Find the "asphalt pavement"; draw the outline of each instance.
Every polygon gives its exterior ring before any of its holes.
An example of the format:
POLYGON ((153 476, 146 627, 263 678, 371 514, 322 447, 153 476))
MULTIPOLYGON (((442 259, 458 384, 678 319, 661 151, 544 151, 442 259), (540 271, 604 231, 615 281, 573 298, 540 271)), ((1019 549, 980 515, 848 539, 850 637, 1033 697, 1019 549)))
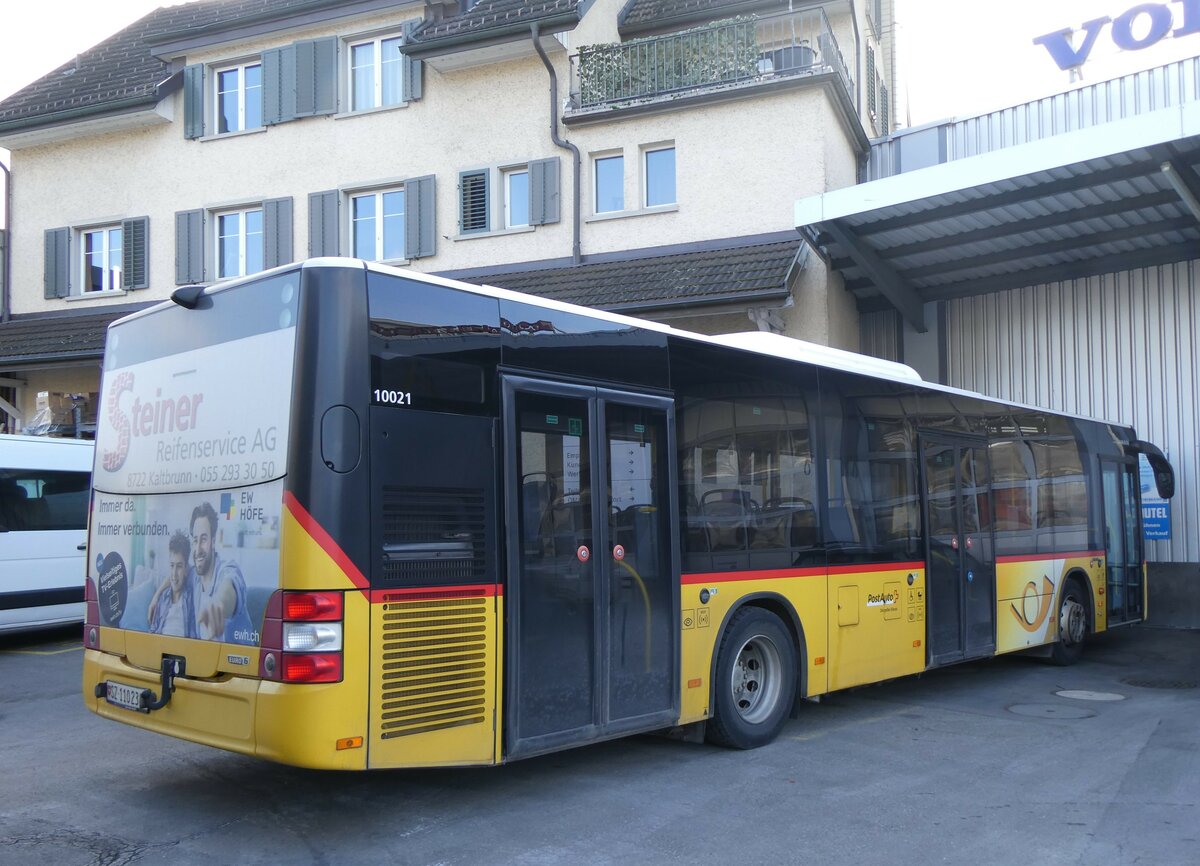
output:
POLYGON ((1141 626, 1092 639, 1080 664, 1062 669, 1024 658, 1002 657, 845 692, 808 704, 773 745, 747 753, 642 736, 486 769, 402 771, 344 774, 293 769, 202 747, 100 720, 84 709, 79 693, 81 654, 76 629, 0 639, 0 865, 145 864, 479 864, 651 863, 724 864, 1196 864, 1200 856, 1200 633, 1141 626))

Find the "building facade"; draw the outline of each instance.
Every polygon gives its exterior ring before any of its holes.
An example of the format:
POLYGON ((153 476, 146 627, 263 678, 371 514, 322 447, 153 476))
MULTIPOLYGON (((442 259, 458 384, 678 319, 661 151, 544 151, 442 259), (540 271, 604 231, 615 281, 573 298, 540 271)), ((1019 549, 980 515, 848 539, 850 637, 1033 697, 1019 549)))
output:
POLYGON ((156 11, 0 104, 0 145, 12 151, 11 261, 0 328, 0 416, 8 429, 79 430, 94 416, 104 326, 122 313, 165 298, 179 285, 219 282, 310 256, 349 255, 635 314, 707 332, 764 329, 851 349, 859 347, 858 304, 794 232, 794 200, 856 183, 872 138, 889 131, 894 52, 891 1, 781 2, 637 0, 481 0, 477 3, 293 0, 202 0, 156 11))

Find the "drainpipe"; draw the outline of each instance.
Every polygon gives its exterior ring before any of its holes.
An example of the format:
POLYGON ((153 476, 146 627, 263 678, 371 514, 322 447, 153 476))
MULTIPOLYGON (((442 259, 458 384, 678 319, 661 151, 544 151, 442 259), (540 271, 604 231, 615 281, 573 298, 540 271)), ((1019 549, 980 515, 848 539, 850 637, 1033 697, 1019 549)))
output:
POLYGON ((540 42, 540 32, 539 23, 535 21, 531 25, 531 37, 536 51, 548 71, 550 79, 550 132, 554 144, 573 153, 573 199, 572 220, 573 236, 572 259, 575 266, 581 263, 581 207, 580 198, 581 176, 581 158, 579 148, 559 136, 558 131, 557 77, 553 65, 540 42))
POLYGON ((6 323, 10 321, 11 293, 11 247, 13 242, 12 223, 12 186, 13 182, 10 168, 0 161, 0 170, 3 170, 5 177, 5 240, 3 270, 3 284, 0 297, 0 305, 3 309, 0 313, 0 322, 6 323))

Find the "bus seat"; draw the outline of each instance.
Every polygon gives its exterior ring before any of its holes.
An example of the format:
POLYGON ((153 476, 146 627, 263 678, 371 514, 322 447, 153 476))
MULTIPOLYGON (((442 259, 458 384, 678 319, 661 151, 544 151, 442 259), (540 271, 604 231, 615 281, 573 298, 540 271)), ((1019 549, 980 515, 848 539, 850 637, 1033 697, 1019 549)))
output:
POLYGON ((741 550, 747 547, 750 514, 748 493, 735 489, 718 489, 707 491, 702 497, 700 506, 710 551, 741 550))

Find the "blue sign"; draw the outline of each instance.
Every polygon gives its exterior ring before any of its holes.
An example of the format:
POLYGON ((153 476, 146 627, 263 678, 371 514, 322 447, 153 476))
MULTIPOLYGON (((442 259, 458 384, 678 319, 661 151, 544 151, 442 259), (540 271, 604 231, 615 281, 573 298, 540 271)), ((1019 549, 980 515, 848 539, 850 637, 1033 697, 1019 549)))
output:
POLYGON ((1060 69, 1067 70, 1079 67, 1086 61, 1103 29, 1107 26, 1114 44, 1122 51, 1135 51, 1151 47, 1169 35, 1177 38, 1200 32, 1200 0, 1173 0, 1179 5, 1177 21, 1167 2, 1137 4, 1117 17, 1103 16, 1081 23, 1082 39, 1076 40, 1076 30, 1068 28, 1036 37, 1033 42, 1044 46, 1060 69))
POLYGON ((1139 467, 1144 539, 1149 540, 1169 540, 1171 536, 1171 502, 1158 496, 1153 471, 1144 455, 1139 460, 1139 467))

